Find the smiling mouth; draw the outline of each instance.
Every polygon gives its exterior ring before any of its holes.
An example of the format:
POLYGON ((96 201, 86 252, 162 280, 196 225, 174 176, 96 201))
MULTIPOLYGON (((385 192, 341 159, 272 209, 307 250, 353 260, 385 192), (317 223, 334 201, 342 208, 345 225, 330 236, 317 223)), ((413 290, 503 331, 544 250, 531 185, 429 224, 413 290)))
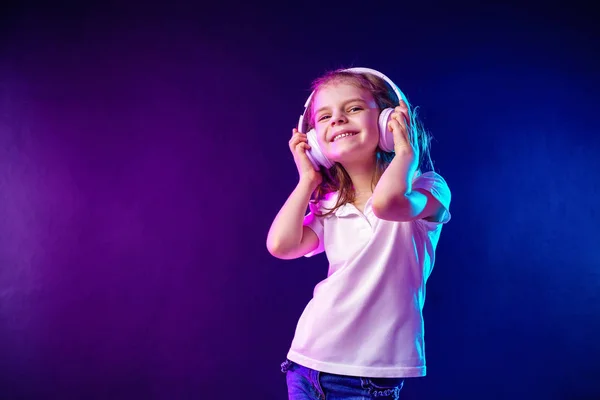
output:
POLYGON ((332 141, 333 142, 337 141, 341 139, 357 135, 357 132, 346 132, 348 133, 343 133, 336 136, 334 138, 332 141))

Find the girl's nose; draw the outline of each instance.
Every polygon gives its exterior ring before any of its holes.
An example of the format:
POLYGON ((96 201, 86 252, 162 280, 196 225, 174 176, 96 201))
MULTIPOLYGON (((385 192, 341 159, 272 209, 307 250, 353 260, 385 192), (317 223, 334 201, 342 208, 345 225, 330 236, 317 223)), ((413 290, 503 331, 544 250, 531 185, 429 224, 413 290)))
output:
POLYGON ((336 125, 347 122, 346 116, 342 113, 337 113, 339 114, 332 115, 331 122, 331 126, 336 125))

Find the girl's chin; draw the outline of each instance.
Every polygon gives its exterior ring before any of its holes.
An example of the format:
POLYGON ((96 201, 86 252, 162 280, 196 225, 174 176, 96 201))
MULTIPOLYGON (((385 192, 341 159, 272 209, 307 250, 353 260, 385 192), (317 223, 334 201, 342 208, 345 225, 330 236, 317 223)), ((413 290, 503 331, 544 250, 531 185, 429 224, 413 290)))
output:
POLYGON ((376 160, 376 152, 374 151, 368 154, 353 152, 348 152, 340 153, 332 155, 327 158, 333 162, 339 163, 343 165, 355 164, 364 162, 365 163, 370 163, 376 160))
POLYGON ((377 142, 370 146, 373 149, 367 149, 365 144, 355 145, 349 145, 333 146, 329 149, 333 151, 328 152, 327 156, 330 160, 341 163, 345 160, 354 160, 357 158, 369 158, 370 155, 375 155, 377 148, 377 142))

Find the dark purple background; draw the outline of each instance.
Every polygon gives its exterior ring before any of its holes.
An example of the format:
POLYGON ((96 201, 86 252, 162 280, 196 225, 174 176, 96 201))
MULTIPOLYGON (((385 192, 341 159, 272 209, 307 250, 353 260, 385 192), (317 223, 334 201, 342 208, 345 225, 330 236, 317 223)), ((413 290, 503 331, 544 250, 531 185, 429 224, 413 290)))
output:
POLYGON ((429 377, 407 381, 404 399, 600 399, 600 244, 598 207, 600 203, 598 35, 591 12, 572 3, 521 6, 460 4, 385 5, 373 2, 329 6, 304 3, 244 7, 222 3, 204 8, 173 2, 161 6, 65 5, 50 7, 23 3, 5 9, 0 24, 0 399, 285 399, 287 389, 278 365, 284 360, 295 326, 315 284, 326 276, 326 257, 281 262, 267 254, 265 243, 268 227, 298 178, 287 144, 309 90, 310 81, 328 69, 351 66, 373 67, 389 75, 421 109, 425 124, 435 137, 432 156, 453 191, 452 220, 444 229, 425 307, 429 377))

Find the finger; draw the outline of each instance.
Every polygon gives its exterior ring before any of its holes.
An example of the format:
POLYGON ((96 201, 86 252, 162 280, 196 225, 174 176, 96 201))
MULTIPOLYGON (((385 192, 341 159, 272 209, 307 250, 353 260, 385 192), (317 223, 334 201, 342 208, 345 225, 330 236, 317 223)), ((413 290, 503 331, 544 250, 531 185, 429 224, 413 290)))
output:
POLYGON ((400 106, 395 107, 394 112, 394 114, 398 116, 398 117, 402 116, 402 118, 398 120, 402 123, 408 124, 410 120, 408 116, 408 109, 405 104, 402 101, 400 106))
POLYGON ((304 153, 305 151, 305 143, 298 143, 295 147, 296 152, 300 153, 304 153))
POLYGON ((405 123, 406 124, 408 120, 408 114, 406 109, 404 110, 400 110, 394 111, 394 113, 392 115, 393 118, 397 120, 401 123, 405 123))
MULTIPOLYGON (((406 125, 402 123, 400 123, 394 120, 393 123, 396 129, 402 134, 402 138, 413 147, 414 147, 412 131, 408 129, 406 125)), ((393 129, 392 132, 394 132, 393 129)))
POLYGON ((307 142, 299 139, 294 139, 290 144, 290 146, 292 149, 293 151, 299 144, 303 144, 307 142))
POLYGON ((394 133, 400 133, 406 138, 408 138, 404 125, 399 123, 396 119, 391 119, 388 125, 388 126, 390 130, 394 133))
POLYGON ((393 121, 398 123, 403 130, 408 130, 408 125, 404 116, 405 115, 400 114, 395 116, 392 119, 393 121))
POLYGON ((402 100, 400 100, 398 106, 395 107, 396 110, 400 109, 401 110, 407 110, 408 107, 407 107, 406 103, 402 100))
POLYGON ((295 135, 290 139, 289 143, 294 146, 298 143, 302 142, 306 142, 308 141, 307 137, 298 135, 295 135))
POLYGON ((307 139, 307 135, 305 134, 301 134, 303 133, 295 132, 297 133, 293 133, 295 134, 293 135, 291 140, 295 139, 293 138, 298 138, 307 139))
POLYGON ((295 152, 298 145, 302 143, 298 138, 294 138, 290 141, 289 146, 291 151, 294 152, 295 152))
POLYGON ((298 132, 295 128, 292 132, 292 136, 290 140, 290 141, 293 140, 293 139, 298 137, 298 132))
POLYGON ((294 128, 292 132, 292 138, 297 137, 307 137, 307 135, 301 132, 294 128))
POLYGON ((299 143, 296 147, 296 153, 299 154, 306 155, 306 153, 309 149, 310 151, 310 146, 306 143, 299 143))
POLYGON ((388 127, 393 130, 397 130, 402 128, 402 125, 398 119, 398 117, 394 116, 396 117, 391 118, 388 124, 388 127))

